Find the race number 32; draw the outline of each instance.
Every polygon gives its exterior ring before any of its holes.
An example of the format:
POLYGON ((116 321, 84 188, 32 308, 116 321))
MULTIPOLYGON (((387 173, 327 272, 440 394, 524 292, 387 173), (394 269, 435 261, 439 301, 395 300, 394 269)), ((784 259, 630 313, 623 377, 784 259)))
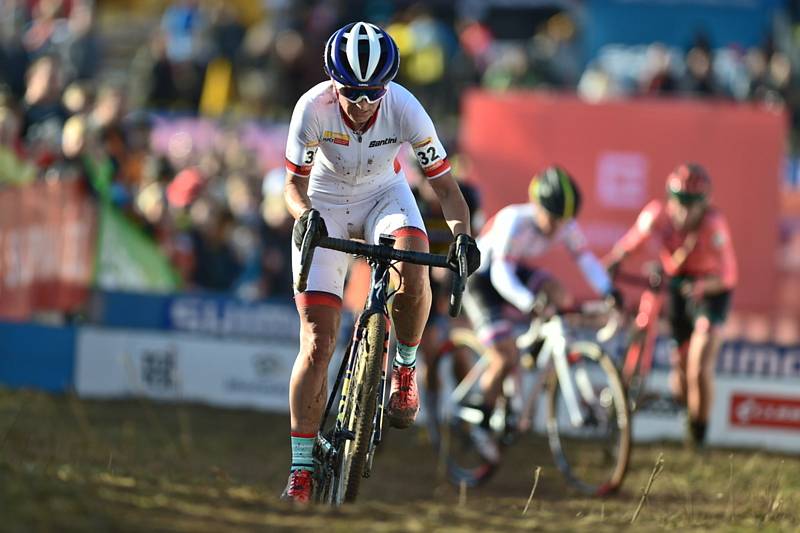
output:
POLYGON ((420 162, 423 166, 428 164, 439 159, 439 155, 436 153, 435 148, 431 146, 425 150, 416 152, 416 154, 420 162))

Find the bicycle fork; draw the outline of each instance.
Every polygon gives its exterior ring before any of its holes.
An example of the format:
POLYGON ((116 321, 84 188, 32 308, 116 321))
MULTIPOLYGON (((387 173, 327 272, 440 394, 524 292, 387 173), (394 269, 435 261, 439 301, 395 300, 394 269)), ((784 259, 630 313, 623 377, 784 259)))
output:
POLYGON ((571 424, 575 427, 582 427, 585 421, 578 402, 576 387, 570 372, 570 363, 567 351, 566 340, 561 323, 550 322, 543 327, 542 334, 546 340, 542 350, 546 357, 542 358, 543 362, 551 359, 567 410, 571 424))

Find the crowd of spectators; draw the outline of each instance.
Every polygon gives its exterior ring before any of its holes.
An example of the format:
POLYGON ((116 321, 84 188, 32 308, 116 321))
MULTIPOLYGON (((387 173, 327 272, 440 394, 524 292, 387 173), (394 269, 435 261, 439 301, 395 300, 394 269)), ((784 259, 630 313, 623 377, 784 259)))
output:
MULTIPOLYGON (((329 34, 349 19, 365 18, 385 25, 396 40, 402 54, 400 81, 420 98, 434 118, 445 143, 456 148, 459 96, 466 88, 480 86, 494 90, 533 88, 573 91, 590 100, 659 95, 721 98, 788 106, 796 124, 800 102, 794 66, 797 59, 770 41, 749 50, 713 46, 701 33, 684 51, 656 44, 605 48, 587 65, 581 59, 578 27, 568 10, 543 15, 527 39, 502 39, 468 2, 388 2, 270 1, 259 16, 245 16, 235 2, 176 0, 159 15, 127 59, 126 73, 104 71, 102 36, 114 33, 101 25, 93 0, 5 0, 0 6, 0 184, 15 184, 36 180, 82 179, 94 195, 106 195, 156 241, 180 274, 185 288, 235 292, 247 298, 290 295, 289 240, 292 222, 282 205, 282 159, 264 157, 242 138, 241 125, 255 120, 265 124, 285 124, 299 95, 323 78, 321 51, 329 34), (214 117, 213 140, 199 147, 196 131, 173 130, 172 136, 160 143, 154 141, 159 125, 176 117, 195 116, 214 117)), ((282 139, 275 135, 278 154, 282 139)))

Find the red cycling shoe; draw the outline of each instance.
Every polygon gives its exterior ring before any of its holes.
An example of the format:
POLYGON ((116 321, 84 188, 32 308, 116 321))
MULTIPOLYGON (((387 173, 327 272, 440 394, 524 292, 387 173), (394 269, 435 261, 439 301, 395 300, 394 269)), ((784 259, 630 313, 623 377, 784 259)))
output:
POLYGON ((305 504, 309 503, 311 499, 313 487, 313 472, 306 470, 294 470, 290 473, 287 485, 281 496, 281 500, 295 502, 305 504))
POLYGON ((416 375, 416 371, 415 367, 401 366, 393 366, 391 393, 388 405, 386 412, 386 416, 392 427, 403 429, 409 427, 414 423, 416 416, 419 411, 419 398, 417 390, 416 375))

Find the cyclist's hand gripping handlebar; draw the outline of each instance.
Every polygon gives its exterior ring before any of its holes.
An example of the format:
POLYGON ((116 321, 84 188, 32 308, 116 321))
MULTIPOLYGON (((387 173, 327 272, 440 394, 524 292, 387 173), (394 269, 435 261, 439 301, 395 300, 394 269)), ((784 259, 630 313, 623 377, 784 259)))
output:
POLYGON ((315 249, 320 236, 320 228, 323 222, 320 213, 316 210, 312 209, 309 214, 307 222, 305 235, 303 237, 300 249, 300 269, 296 283, 296 290, 303 293, 306 290, 308 277, 315 249))
POLYGON ((456 238, 455 244, 454 263, 450 266, 454 273, 452 280, 451 294, 449 305, 449 312, 450 316, 455 317, 460 313, 462 298, 466 283, 467 277, 470 275, 468 261, 468 247, 475 241, 465 234, 459 234, 456 238))

